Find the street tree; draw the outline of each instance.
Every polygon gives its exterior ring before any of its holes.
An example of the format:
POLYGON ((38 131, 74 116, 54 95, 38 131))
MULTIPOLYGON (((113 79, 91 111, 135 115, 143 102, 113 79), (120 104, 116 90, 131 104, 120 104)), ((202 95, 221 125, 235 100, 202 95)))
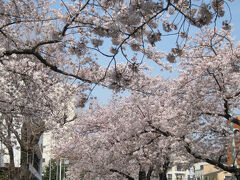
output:
MULTIPOLYGON (((21 151, 21 160, 22 168, 19 179, 28 179, 26 155, 28 151, 34 147, 41 134, 56 123, 63 125, 67 121, 63 111, 71 96, 77 96, 77 105, 83 107, 88 99, 87 93, 91 92, 96 85, 101 85, 117 91, 127 89, 135 90, 146 94, 154 92, 147 87, 158 80, 149 81, 150 77, 146 77, 143 72, 145 60, 151 60, 155 62, 163 69, 170 69, 170 65, 161 61, 165 57, 171 63, 176 62, 176 57, 182 55, 185 44, 188 40, 190 28, 197 29, 213 24, 214 28, 220 26, 227 31, 231 28, 230 23, 229 6, 232 1, 214 0, 209 0, 205 2, 189 0, 168 0, 164 1, 132 0, 121 1, 95 0, 63 1, 58 2, 41 0, 23 0, 19 1, 11 0, 0 0, 0 35, 1 91, 1 140, 6 147, 10 158, 9 172, 14 171, 14 163, 13 144, 19 144, 21 151), (159 51, 158 44, 165 36, 176 35, 176 47, 169 53, 159 51)), ((221 43, 217 41, 210 46, 212 51, 221 43)), ((217 35, 215 30, 210 39, 214 39, 217 35)), ((222 33, 222 40, 223 39, 227 36, 222 33)))
MULTIPOLYGON (((134 93, 131 97, 125 99, 115 98, 108 104, 104 106, 93 103, 89 110, 84 111, 73 123, 66 126, 55 134, 56 144, 54 153, 59 157, 67 158, 70 162, 70 167, 69 176, 78 177, 84 172, 86 180, 95 177, 106 179, 108 178, 115 179, 119 179, 123 178, 131 180, 137 179, 142 180, 148 180, 153 177, 157 177, 162 180, 167 180, 167 170, 176 162, 185 162, 190 164, 190 161, 195 159, 184 154, 186 151, 180 149, 182 143, 177 135, 172 135, 171 126, 166 121, 162 120, 168 111, 170 117, 174 114, 171 110, 162 106, 167 99, 169 94, 162 90, 160 99, 160 92, 158 92, 159 96, 150 96, 145 97, 141 94, 134 93), (170 132, 166 132, 169 128, 170 132)), ((161 86, 162 89, 164 85, 167 89, 167 83, 163 81, 155 90, 161 86)))
POLYGON ((187 46, 183 57, 181 57, 180 64, 182 71, 180 75, 174 83, 175 87, 173 99, 174 106, 180 108, 178 112, 178 126, 182 125, 189 134, 182 136, 185 142, 185 149, 195 158, 203 160, 224 170, 236 175, 237 179, 240 179, 239 174, 240 170, 237 166, 238 152, 238 144, 233 127, 237 127, 240 123, 238 119, 239 115, 239 77, 240 73, 239 54, 239 43, 235 43, 234 39, 229 36, 225 31, 205 29, 197 35, 197 38, 192 38, 191 43, 187 46), (232 154, 232 159, 236 160, 234 164, 227 160, 229 154, 232 154), (230 146, 234 140, 237 146, 230 146), (217 32, 214 38, 211 36, 217 32), (216 47, 212 46, 219 43, 216 47))
MULTIPOLYGON (((132 93, 130 97, 122 100, 118 99, 110 103, 105 107, 98 106, 89 108, 91 109, 73 125, 70 131, 71 136, 65 131, 66 138, 62 141, 63 145, 58 149, 59 155, 65 156, 72 161, 75 172, 81 167, 88 172, 93 173, 98 172, 99 168, 109 175, 109 169, 116 168, 114 172, 127 172, 124 168, 130 171, 127 176, 136 171, 139 167, 132 170, 127 166, 127 162, 116 161, 115 165, 113 158, 117 155, 117 160, 125 160, 128 151, 132 152, 130 158, 134 158, 136 154, 138 160, 144 160, 140 164, 146 167, 150 167, 148 163, 151 162, 152 167, 157 168, 157 163, 163 163, 166 156, 172 158, 176 153, 182 162, 185 157, 191 162, 198 160, 204 161, 233 174, 239 179, 239 174, 240 168, 237 166, 238 152, 237 146, 229 146, 236 138, 232 128, 234 124, 239 125, 240 123, 238 119, 239 109, 239 77, 240 73, 239 60, 239 43, 235 43, 226 30, 213 30, 206 28, 199 33, 196 38, 191 38, 190 43, 183 49, 183 53, 179 61, 179 76, 171 80, 162 80, 161 77, 145 77, 143 81, 139 80, 138 83, 144 84, 142 90, 146 87, 148 91, 132 93), (229 154, 232 154, 233 163, 226 160, 229 154), (111 159, 110 164, 107 159, 111 159), (87 167, 87 163, 92 164, 87 167), (99 161, 103 164, 98 165, 99 161), (154 162, 155 158, 158 162, 154 162), (157 153, 159 157, 155 156, 157 153)), ((59 137, 64 137, 63 133, 59 137)), ((135 167, 132 163, 130 167, 135 167)))
POLYGON ((67 83, 63 84, 62 78, 53 75, 48 69, 44 71, 43 67, 36 64, 30 59, 24 58, 26 59, 19 62, 10 59, 6 62, 0 65, 1 72, 0 83, 0 89, 1 93, 0 98, 0 140, 4 150, 9 159, 8 172, 10 179, 30 179, 31 175, 29 168, 30 158, 33 158, 32 154, 38 150, 42 151, 39 142, 43 132, 54 128, 67 122, 72 115, 69 115, 68 108, 70 107, 70 103, 75 95, 75 87, 67 83), (17 150, 20 152, 20 159, 18 159, 17 150))

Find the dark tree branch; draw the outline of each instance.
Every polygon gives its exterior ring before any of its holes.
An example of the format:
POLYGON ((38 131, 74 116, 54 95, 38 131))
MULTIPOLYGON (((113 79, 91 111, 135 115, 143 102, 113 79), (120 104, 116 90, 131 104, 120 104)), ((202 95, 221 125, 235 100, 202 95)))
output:
MULTIPOLYGON (((185 146, 184 146, 187 152, 193 156, 193 157, 197 159, 202 160, 208 163, 216 166, 224 170, 225 171, 232 173, 236 173, 236 172, 240 174, 240 168, 232 167, 230 167, 218 161, 213 160, 208 158, 206 158, 198 154, 193 152, 190 146, 190 144, 185 141, 185 137, 178 138, 179 140, 180 141, 181 141, 185 143, 185 146)), ((167 132, 165 132, 161 130, 162 131, 156 131, 158 132, 164 136, 169 137, 169 136, 173 136, 173 137, 175 136, 171 133, 166 131, 167 132)))
POLYGON ((226 99, 231 99, 239 96, 240 95, 240 91, 238 92, 237 92, 232 96, 227 96, 226 99))
MULTIPOLYGON (((230 121, 231 122, 235 124, 240 125, 240 122, 238 118, 234 117, 233 118, 230 112, 230 108, 229 105, 230 107, 228 100, 232 98, 232 97, 232 96, 229 97, 227 97, 223 99, 224 103, 223 102, 224 110, 224 114, 218 114, 218 115, 223 117, 230 121)), ((210 75, 213 77, 218 87, 220 92, 224 93, 224 89, 220 84, 220 83, 217 78, 215 74, 210 72, 208 69, 207 71, 209 74, 210 75)), ((233 97, 236 97, 236 96, 240 95, 240 92, 237 92, 233 97)), ((210 113, 209 115, 211 115, 210 113)))
POLYGON ((129 180, 134 180, 134 178, 129 175, 126 174, 115 169, 110 169, 111 172, 118 173, 120 175, 121 175, 129 180))
MULTIPOLYGON (((47 67, 48 67, 53 71, 61 74, 66 76, 73 77, 80 80, 84 82, 90 83, 94 83, 90 80, 86 79, 74 74, 66 72, 60 69, 56 66, 51 64, 45 59, 40 55, 40 53, 35 51, 36 47, 40 46, 38 45, 33 48, 34 49, 17 50, 6 51, 3 55, 10 56, 13 54, 17 54, 22 55, 22 54, 31 55, 35 56, 37 59, 47 67)), ((42 42, 41 44, 47 44, 42 42)), ((52 41, 49 42, 52 43, 52 41)))
POLYGON ((222 86, 221 86, 219 81, 218 80, 216 76, 213 72, 211 72, 207 69, 208 74, 212 76, 214 79, 219 88, 219 91, 222 92, 223 92, 223 90, 222 86))
MULTIPOLYGON (((66 24, 63 28, 62 32, 61 33, 62 36, 65 36, 66 32, 68 29, 71 24, 72 26, 72 24, 79 15, 79 13, 77 14, 72 18, 71 22, 66 24)), ((90 0, 88 0, 82 7, 79 11, 80 12, 84 9, 85 9, 88 4, 89 4, 90 0)))
POLYGON ((226 165, 225 165, 222 163, 218 161, 213 160, 208 158, 206 158, 198 154, 193 152, 191 148, 189 143, 185 142, 185 147, 186 151, 190 154, 195 158, 201 160, 203 160, 208 163, 218 167, 224 170, 225 171, 232 173, 240 173, 240 168, 237 168, 233 166, 234 167, 230 167, 226 165))

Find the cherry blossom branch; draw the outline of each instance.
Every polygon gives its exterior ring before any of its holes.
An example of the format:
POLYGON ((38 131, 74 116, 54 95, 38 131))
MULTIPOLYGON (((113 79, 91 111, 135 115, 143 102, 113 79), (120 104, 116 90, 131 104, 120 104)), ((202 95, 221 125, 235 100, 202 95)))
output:
POLYGON ((14 128, 12 128, 10 129, 13 134, 14 134, 21 148, 24 148, 24 143, 23 143, 19 134, 14 128))
MULTIPOLYGON (((162 137, 162 133, 161 135, 158 135, 153 138, 152 138, 143 145, 142 146, 135 149, 129 153, 126 154, 131 155, 133 154, 133 153, 145 148, 147 146, 151 144, 156 140, 161 137, 162 137)), ((146 133, 151 132, 153 131, 145 131, 146 133)))
POLYGON ((226 171, 231 172, 229 173, 235 172, 236 172, 236 171, 240 173, 240 168, 232 167, 227 166, 220 162, 221 161, 217 161, 207 158, 206 158, 198 154, 193 152, 190 145, 186 140, 184 136, 179 138, 180 137, 177 137, 173 134, 167 131, 157 130, 156 132, 161 134, 162 135, 166 137, 173 136, 171 137, 175 137, 179 140, 177 141, 181 141, 185 143, 184 148, 185 146, 186 151, 190 154, 195 158, 200 160, 204 160, 204 161, 209 163, 210 164, 215 165, 226 171))
POLYGON ((61 0, 61 1, 69 14, 70 16, 71 14, 68 7, 67 6, 63 0, 61 0))
MULTIPOLYGON (((72 25, 72 24, 79 15, 79 13, 77 14, 72 18, 71 22, 66 24, 63 28, 61 35, 64 36, 65 36, 65 34, 69 26, 72 25)), ((88 4, 89 4, 90 0, 88 0, 81 8, 79 11, 80 12, 85 9, 88 4)))
MULTIPOLYGON (((240 126, 240 120, 238 118, 232 117, 231 116, 231 115, 227 113, 223 114, 206 112, 202 112, 204 113, 200 113, 204 115, 217 116, 215 115, 222 117, 223 117, 230 121, 231 122, 240 126)), ((229 107, 226 105, 225 104, 226 108, 225 106, 225 111, 228 112, 229 111, 229 107)))
POLYGON ((134 180, 134 178, 122 172, 115 169, 110 169, 111 172, 117 173, 121 175, 129 180, 134 180))
POLYGON ((0 29, 0 33, 2 33, 4 37, 5 37, 14 43, 14 44, 17 48, 17 44, 11 37, 7 37, 9 36, 0 29))
POLYGON ((110 62, 106 70, 106 72, 104 76, 103 76, 99 82, 103 80, 104 79, 105 79, 108 69, 109 68, 111 63, 116 60, 115 59, 115 58, 119 51, 119 49, 120 51, 122 47, 125 42, 129 39, 141 29, 148 23, 153 19, 157 17, 158 15, 167 10, 170 4, 170 3, 169 1, 166 7, 162 9, 150 18, 135 29, 134 30, 134 31, 129 34, 128 35, 118 46, 116 49, 116 53, 115 53, 110 61, 110 62))
POLYGON ((190 146, 190 144, 185 141, 184 140, 185 144, 185 148, 189 154, 190 154, 195 158, 201 160, 203 160, 208 163, 216 166, 224 170, 225 171, 232 173, 236 173, 236 172, 240 173, 240 168, 232 167, 227 166, 220 162, 218 161, 220 160, 216 161, 208 158, 206 158, 198 154, 193 152, 190 146))
MULTIPOLYGON (((73 77, 80 80, 84 82, 90 83, 94 83, 91 80, 83 78, 77 75, 70 73, 64 71, 60 69, 56 66, 51 64, 46 60, 37 52, 35 50, 36 47, 32 48, 34 49, 17 50, 6 51, 3 55, 10 56, 13 54, 20 54, 33 55, 42 63, 47 67, 48 67, 53 71, 61 74, 64 75, 71 77, 73 77)), ((46 44, 44 43, 42 42, 42 44, 46 44)))
POLYGON ((169 2, 171 6, 181 14, 187 19, 195 25, 196 25, 196 23, 193 19, 193 18, 190 17, 184 13, 177 7, 172 3, 169 1, 171 0, 167 1, 169 2))
POLYGON ((208 74, 212 76, 214 79, 219 88, 219 91, 222 92, 223 92, 223 89, 218 80, 215 74, 214 73, 209 71, 209 69, 207 69, 208 74))
POLYGON ((226 99, 231 99, 235 97, 238 97, 240 95, 240 91, 238 92, 237 92, 232 96, 227 96, 226 99))
MULTIPOLYGON (((24 23, 29 23, 34 22, 32 23, 41 22, 51 21, 58 20, 58 18, 50 18, 48 19, 33 19, 21 20, 15 21, 5 24, 0 27, 0 30, 4 29, 6 27, 17 24, 24 23)), ((23 17, 16 17, 20 19, 25 18, 23 17)), ((12 16, 10 17, 14 17, 16 16, 12 16)), ((1 16, 1 12, 0 14, 1 16)))
MULTIPOLYGON (((224 110, 225 114, 217 114, 220 116, 224 117, 228 120, 231 120, 229 121, 238 125, 240 125, 240 121, 236 118, 232 117, 230 113, 230 109, 228 100, 232 97, 230 96, 231 97, 227 96, 229 97, 223 99, 224 102, 223 107, 224 105, 224 110)), ((210 72, 211 71, 207 70, 210 75, 212 75, 212 76, 214 79, 219 88, 219 91, 222 92, 224 91, 223 87, 220 84, 220 83, 217 78, 215 74, 210 72)), ((240 93, 240 92, 238 92, 233 96, 235 97, 239 95, 240 93)), ((212 114, 206 113, 207 114, 211 115, 212 114)))

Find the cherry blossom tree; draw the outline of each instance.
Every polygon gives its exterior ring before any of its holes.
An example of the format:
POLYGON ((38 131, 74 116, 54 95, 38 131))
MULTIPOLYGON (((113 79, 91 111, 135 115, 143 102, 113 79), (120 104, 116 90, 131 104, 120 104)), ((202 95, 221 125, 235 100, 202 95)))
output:
MULTIPOLYGON (((169 167, 172 166, 173 161, 179 161, 183 160, 190 163, 190 159, 195 160, 186 154, 186 151, 182 151, 178 147, 183 147, 181 139, 178 136, 178 134, 171 134, 172 130, 168 122, 160 119, 166 115, 172 116, 171 109, 165 108, 163 105, 168 98, 168 94, 165 89, 158 93, 160 98, 156 96, 145 97, 141 94, 135 94, 126 99, 116 98, 106 106, 101 106, 96 104, 92 105, 88 111, 84 112, 78 117, 74 123, 67 126, 59 132, 59 129, 55 135, 56 143, 55 152, 57 156, 69 159, 71 165, 69 175, 75 177, 79 177, 81 173, 85 173, 85 178, 95 177, 117 179, 125 178, 131 180, 138 178, 140 180, 148 180, 154 176, 162 180, 167 179, 166 174, 169 167), (180 159, 173 158, 177 156, 180 159)), ((152 89, 153 92, 160 87, 164 89, 167 88, 168 83, 163 81, 157 85, 159 86, 152 89)), ((157 83, 152 80, 149 84, 157 83)), ((160 78, 158 77, 158 83, 160 78)))
MULTIPOLYGON (((232 126, 235 124, 239 125, 240 123, 237 117, 239 116, 239 59, 239 43, 235 44, 233 40, 226 31, 221 31, 205 29, 197 35, 199 39, 194 37, 184 53, 180 65, 183 71, 176 81, 174 83, 176 87, 173 99, 175 103, 174 106, 181 108, 178 119, 182 119, 177 125, 185 124, 185 128, 190 134, 182 136, 186 144, 185 146, 188 153, 192 154, 195 158, 203 160, 211 164, 215 165, 224 170, 233 173, 239 180, 240 178, 239 174, 240 170, 236 165, 232 164, 226 163, 227 155, 235 150, 227 148, 232 142, 234 137, 232 126), (216 34, 213 39, 212 34, 216 34), (214 43, 218 46, 213 47, 214 43)), ((237 160, 238 156, 232 158, 237 160)))
POLYGON ((22 61, 23 58, 30 57, 36 62, 45 66, 54 72, 58 73, 88 84, 101 84, 108 87, 124 89, 134 77, 134 72, 138 71, 140 66, 145 59, 152 60, 159 64, 162 68, 166 68, 167 64, 161 61, 166 55, 169 62, 175 62, 175 56, 181 55, 182 48, 187 40, 190 27, 199 28, 210 25, 212 23, 216 26, 220 26, 225 29, 232 28, 229 24, 231 19, 229 5, 232 0, 227 1, 219 0, 210 0, 202 2, 195 0, 162 0, 158 1, 152 0, 122 0, 118 1, 100 0, 84 0, 74 1, 61 0, 60 2, 39 0, 41 1, 28 0, 18 1, 13 0, 5 1, 1 0, 0 23, 1 46, 0 53, 0 57, 1 61, 8 60, 13 54, 16 61, 22 61), (157 42, 161 41, 162 37, 168 36, 176 34, 176 46, 169 55, 158 50, 155 46, 157 42), (117 66, 120 62, 125 64, 125 66, 117 66), (102 58, 104 62, 97 60, 102 58), (112 71, 108 71, 112 65, 112 71), (125 72, 126 67, 130 70, 125 72))
POLYGON ((48 130, 63 124, 70 120, 71 116, 67 109, 71 106, 66 102, 71 102, 73 96, 76 96, 76 88, 69 83, 63 84, 62 78, 57 76, 53 76, 51 71, 47 70, 35 63, 30 59, 25 58, 20 62, 13 60, 4 61, 0 66, 1 71, 0 86, 1 91, 0 100, 0 114, 1 118, 0 123, 0 140, 4 147, 6 154, 9 158, 8 174, 10 179, 30 179, 31 175, 29 172, 29 159, 33 152, 37 150, 39 141, 43 133, 48 130), (18 157, 16 149, 20 151, 20 163, 17 163, 18 157), (20 165, 20 170, 15 169, 20 165))
MULTIPOLYGON (((96 85, 101 85, 116 90, 121 90, 126 88, 147 94, 154 94, 158 87, 165 92, 163 88, 159 86, 159 79, 145 76, 142 69, 147 68, 142 64, 146 59, 154 61, 162 68, 170 69, 169 64, 161 61, 165 56, 170 63, 176 62, 176 56, 182 56, 191 26, 197 29, 213 24, 216 28, 220 24, 223 29, 228 30, 232 27, 229 24, 231 19, 228 8, 231 1, 215 0, 202 1, 184 0, 149 1, 141 0, 122 0, 118 1, 100 0, 62 1, 58 2, 41 0, 37 1, 33 0, 0 0, 0 61, 2 71, 1 90, 5 95, 1 97, 1 138, 8 150, 11 161, 10 166, 14 167, 12 151, 12 145, 17 140, 22 151, 22 165, 26 159, 25 155, 29 148, 34 146, 45 128, 54 127, 55 123, 65 124, 66 118, 62 112, 66 103, 72 95, 78 97, 77 104, 83 107, 88 98, 87 94, 96 85), (163 37, 176 34, 176 44, 171 53, 162 52, 157 49, 157 45, 163 37), (34 133, 30 144, 25 144, 29 131, 34 133), (17 139, 12 141, 12 136, 17 139)), ((225 39, 225 35, 215 41, 219 36, 215 30, 208 39, 211 39, 210 49, 217 54, 217 49, 221 47, 220 42, 225 39)), ((147 157, 142 161, 133 157, 133 167, 139 166, 138 162, 146 169, 156 168, 145 162, 146 158, 152 163, 151 153, 147 153, 147 157)), ((169 138, 175 139, 173 142, 180 143, 179 137, 183 137, 160 129, 169 138)), ((158 135, 150 131, 143 134, 150 137, 139 141, 145 144, 158 135)), ((134 113, 138 112, 142 119, 149 119, 145 113, 141 113, 145 108, 135 106, 134 113)), ((170 109, 164 108, 165 116, 161 119, 169 119, 170 109)), ((20 178, 27 179, 27 174, 21 171, 20 178)), ((166 140, 159 134, 158 142, 166 140)), ((183 108, 174 106, 175 113, 183 108)), ((233 122, 237 122, 235 118, 225 116, 233 122)), ((147 123, 148 127, 153 129, 157 127, 147 123)), ((155 100, 158 95, 154 95, 152 105, 155 100)), ((159 108, 156 113, 161 117, 159 108)), ((130 113, 129 120, 135 115, 130 113)), ((171 94, 165 100, 169 102, 171 94)), ((151 115, 154 121, 159 119, 151 115)), ((127 168, 123 167, 123 174, 127 168)), ((214 74, 210 68, 209 73, 214 74)), ((169 89, 166 85, 164 89, 169 89)), ((154 151, 149 148, 149 152, 154 151)))
MULTIPOLYGON (((145 81, 139 80, 143 85, 141 86, 144 93, 140 92, 136 92, 126 99, 115 99, 105 107, 99 106, 94 106, 77 120, 75 124, 70 127, 69 131, 63 131, 64 134, 59 134, 60 138, 61 146, 57 148, 58 155, 69 158, 72 163, 72 172, 78 173, 83 171, 99 175, 113 175, 109 172, 113 172, 120 174, 130 176, 134 178, 142 165, 145 171, 152 167, 154 172, 158 172, 160 166, 161 168, 168 157, 172 161, 172 157, 179 157, 182 161, 185 157, 190 161, 201 160, 207 162, 235 175, 239 179, 239 167, 226 161, 229 152, 234 152, 229 146, 235 138, 231 124, 240 124, 238 119, 239 109, 239 43, 234 43, 234 41, 230 36, 228 31, 222 30, 211 30, 207 28, 198 33, 196 38, 191 38, 191 43, 186 46, 183 50, 183 54, 179 60, 179 76, 172 80, 162 80, 161 77, 149 77, 145 76, 145 81), (136 162, 136 159, 139 164, 129 164, 129 162, 136 162), (118 159, 115 163, 114 159, 118 159)), ((237 160, 236 154, 233 158, 237 160)))

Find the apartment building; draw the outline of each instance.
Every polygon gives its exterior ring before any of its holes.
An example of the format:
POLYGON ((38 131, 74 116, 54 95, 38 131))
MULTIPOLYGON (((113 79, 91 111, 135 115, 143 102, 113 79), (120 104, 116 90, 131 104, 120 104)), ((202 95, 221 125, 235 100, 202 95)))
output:
POLYGON ((233 178, 232 174, 224 171, 212 165, 205 162, 198 162, 200 163, 196 163, 189 169, 183 169, 181 163, 176 165, 169 169, 168 173, 167 174, 167 179, 170 180, 233 180, 233 178))
POLYGON ((204 180, 233 180, 232 174, 224 171, 219 168, 216 168, 215 166, 208 164, 206 166, 205 164, 203 168, 204 174, 204 180))
POLYGON ((186 164, 182 163, 175 163, 177 164, 173 166, 168 170, 167 175, 167 179, 170 180, 193 180, 194 176, 194 171, 193 167, 189 168, 186 167, 186 164))

